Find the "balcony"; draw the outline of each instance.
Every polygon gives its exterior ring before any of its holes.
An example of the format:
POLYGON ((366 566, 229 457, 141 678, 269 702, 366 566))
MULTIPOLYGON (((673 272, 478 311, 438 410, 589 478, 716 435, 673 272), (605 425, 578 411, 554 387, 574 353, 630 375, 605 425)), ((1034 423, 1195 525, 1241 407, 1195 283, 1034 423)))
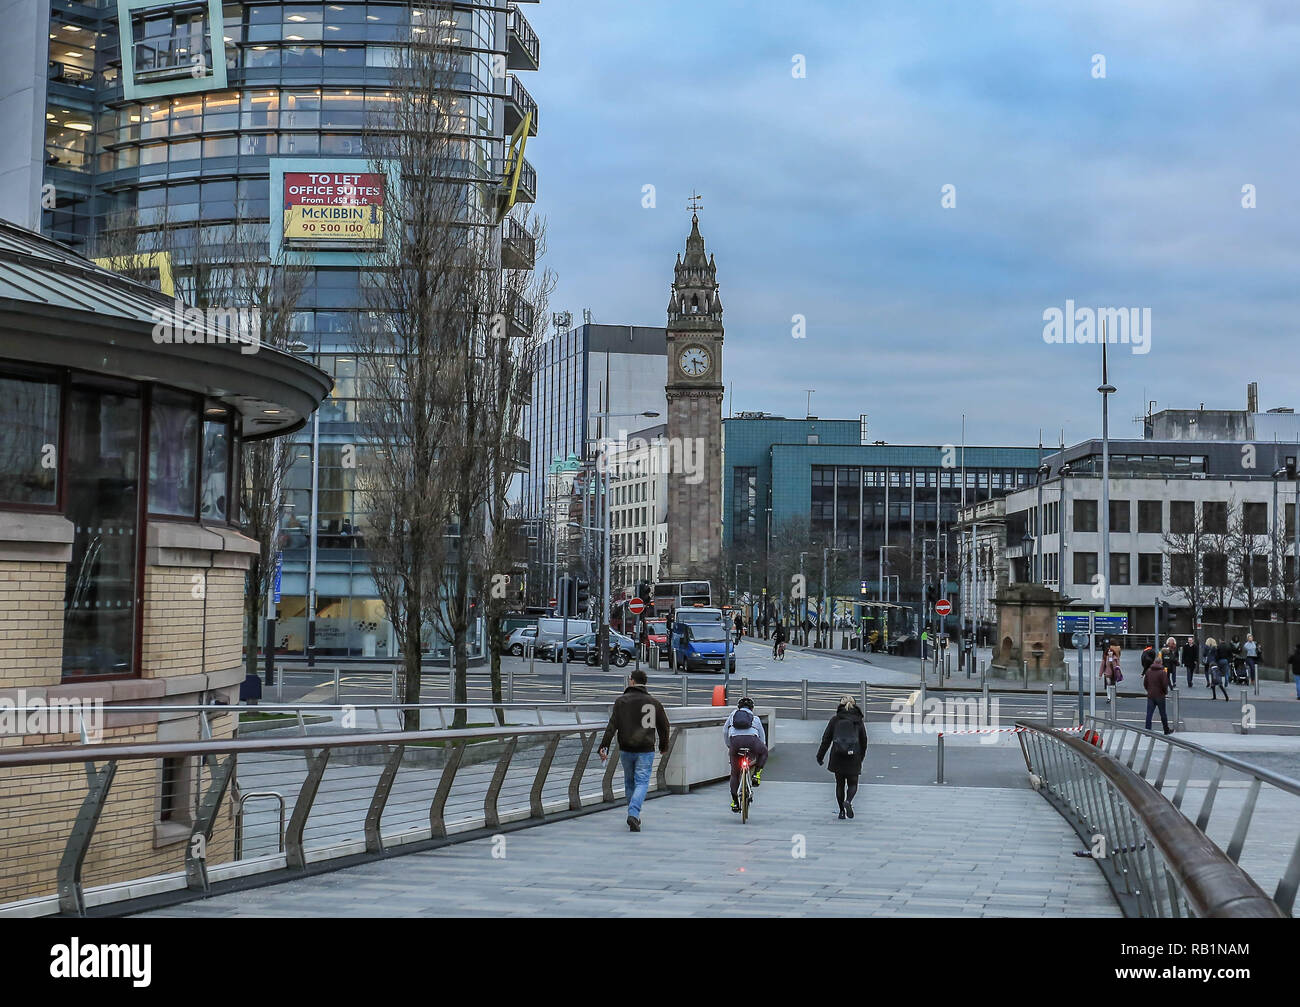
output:
POLYGON ((525 203, 536 203, 537 185, 537 176, 535 170, 525 157, 522 164, 515 201, 525 203))
POLYGON ((507 298, 507 312, 511 336, 525 337, 532 335, 535 316, 535 308, 528 300, 516 293, 510 293, 507 298))
POLYGON ((507 136, 512 135, 530 112, 531 120, 528 136, 536 136, 538 129, 538 107, 535 101, 515 76, 511 74, 509 78, 509 89, 504 102, 504 131, 507 136))
POLYGON ((526 367, 521 367, 514 373, 514 386, 513 391, 515 399, 522 405, 527 406, 531 405, 533 401, 533 369, 526 367))
POLYGON ((511 5, 507 16, 508 38, 508 47, 507 68, 513 70, 530 70, 535 71, 539 69, 540 44, 537 35, 518 7, 511 5))
POLYGON ((536 240, 518 221, 508 216, 502 223, 502 268, 529 270, 535 268, 536 240))
POLYGON ((516 435, 512 435, 513 444, 512 461, 516 472, 529 472, 531 459, 531 445, 528 439, 516 435))
POLYGON ((210 76, 212 69, 212 61, 210 53, 206 51, 206 36, 204 40, 205 48, 195 50, 191 34, 185 34, 133 43, 134 81, 141 83, 210 76))

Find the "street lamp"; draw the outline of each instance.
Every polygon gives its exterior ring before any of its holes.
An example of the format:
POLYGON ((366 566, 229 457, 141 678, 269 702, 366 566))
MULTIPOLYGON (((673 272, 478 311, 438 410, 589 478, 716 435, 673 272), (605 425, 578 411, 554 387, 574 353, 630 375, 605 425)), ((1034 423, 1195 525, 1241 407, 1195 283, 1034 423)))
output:
MULTIPOLYGON (((603 493, 604 497, 603 520, 605 531, 603 553, 603 587, 602 592, 601 645, 602 670, 607 672, 609 668, 609 652, 608 641, 611 604, 610 571, 611 554, 610 543, 611 514, 610 509, 610 466, 608 457, 609 439, 606 435, 603 439, 602 455, 605 455, 604 464, 603 493)), ((602 411, 589 414, 592 418, 597 418, 607 421, 613 418, 655 418, 661 415, 656 411, 620 413, 602 411)))
POLYGON ((1102 557, 1098 564, 1103 586, 1103 611, 1110 612, 1109 541, 1110 526, 1109 513, 1109 454, 1108 397, 1118 390, 1108 382, 1108 368, 1106 346, 1106 324, 1103 320, 1102 347, 1103 351, 1102 368, 1102 384, 1096 389, 1102 396, 1102 420, 1103 442, 1102 471, 1102 524, 1101 547, 1102 557))

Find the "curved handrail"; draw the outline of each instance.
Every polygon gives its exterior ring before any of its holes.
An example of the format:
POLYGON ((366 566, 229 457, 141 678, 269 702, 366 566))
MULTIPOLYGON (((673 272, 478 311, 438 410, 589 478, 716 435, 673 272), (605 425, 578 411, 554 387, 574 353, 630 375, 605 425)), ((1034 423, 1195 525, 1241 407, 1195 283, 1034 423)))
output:
MULTIPOLYGON (((1253 879, 1139 774, 1092 744, 1040 722, 1017 720, 1016 725, 1063 746, 1105 778, 1137 817, 1150 842, 1154 844, 1192 913, 1198 917, 1288 918, 1286 913, 1257 885, 1253 879)), ((1034 772, 1058 788, 1061 782, 1050 780, 1042 764, 1034 772)), ((1140 869, 1143 857, 1132 859, 1140 869)), ((1159 884, 1154 877, 1148 879, 1152 886, 1159 884)))

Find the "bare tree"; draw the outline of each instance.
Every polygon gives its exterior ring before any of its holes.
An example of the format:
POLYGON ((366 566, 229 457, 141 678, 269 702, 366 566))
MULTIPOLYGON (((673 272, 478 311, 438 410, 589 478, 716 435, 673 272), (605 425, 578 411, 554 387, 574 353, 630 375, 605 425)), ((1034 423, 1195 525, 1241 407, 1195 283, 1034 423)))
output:
POLYGON ((1227 542, 1228 571, 1233 594, 1243 602, 1248 610, 1249 630, 1253 633, 1257 609, 1262 601, 1267 597, 1269 576, 1268 568, 1269 550, 1267 533, 1256 530, 1258 526, 1250 524, 1247 507, 1244 503, 1240 508, 1236 508, 1228 529, 1227 542))
POLYGON ((1171 530, 1162 536, 1164 552, 1168 562, 1169 587, 1176 597, 1181 598, 1191 611, 1194 626, 1201 620, 1211 597, 1206 575, 1206 557, 1211 547, 1212 536, 1207 534, 1202 509, 1193 506, 1191 524, 1178 531, 1171 530))

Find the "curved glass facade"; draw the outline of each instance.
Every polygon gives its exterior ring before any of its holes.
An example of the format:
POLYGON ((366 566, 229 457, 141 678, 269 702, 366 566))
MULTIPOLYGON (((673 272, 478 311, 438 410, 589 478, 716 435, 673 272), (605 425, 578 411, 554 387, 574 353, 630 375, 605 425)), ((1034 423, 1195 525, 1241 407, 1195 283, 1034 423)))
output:
MULTIPOLYGON (((401 95, 394 75, 404 43, 432 36, 461 48, 455 80, 456 163, 448 166, 448 176, 469 182, 468 214, 479 223, 493 223, 507 139, 527 94, 509 71, 535 67, 537 39, 514 5, 471 2, 429 7, 402 2, 342 3, 167 3, 127 0, 101 4, 54 0, 51 13, 46 175, 58 198, 43 214, 43 232, 94 255, 104 233, 135 230, 134 252, 172 251, 177 293, 191 290, 183 261, 186 249, 229 246, 247 223, 266 224, 282 203, 271 189, 275 163, 302 157, 304 171, 326 170, 332 159, 366 159, 368 132, 383 129, 401 95), (522 37, 532 60, 517 57, 522 37)), ((358 392, 353 343, 366 303, 356 262, 338 263, 321 256, 306 278, 290 326, 301 351, 335 378, 335 389, 320 410, 317 453, 317 654, 386 657, 395 649, 368 567, 365 537, 367 518, 355 492, 357 467, 369 459, 359 440, 366 406, 358 392)), ((310 424, 293 445, 295 460, 288 479, 278 651, 304 653, 307 634, 313 448, 310 424)), ((205 513, 227 507, 203 486, 178 486, 163 507, 185 507, 196 494, 205 513)))

